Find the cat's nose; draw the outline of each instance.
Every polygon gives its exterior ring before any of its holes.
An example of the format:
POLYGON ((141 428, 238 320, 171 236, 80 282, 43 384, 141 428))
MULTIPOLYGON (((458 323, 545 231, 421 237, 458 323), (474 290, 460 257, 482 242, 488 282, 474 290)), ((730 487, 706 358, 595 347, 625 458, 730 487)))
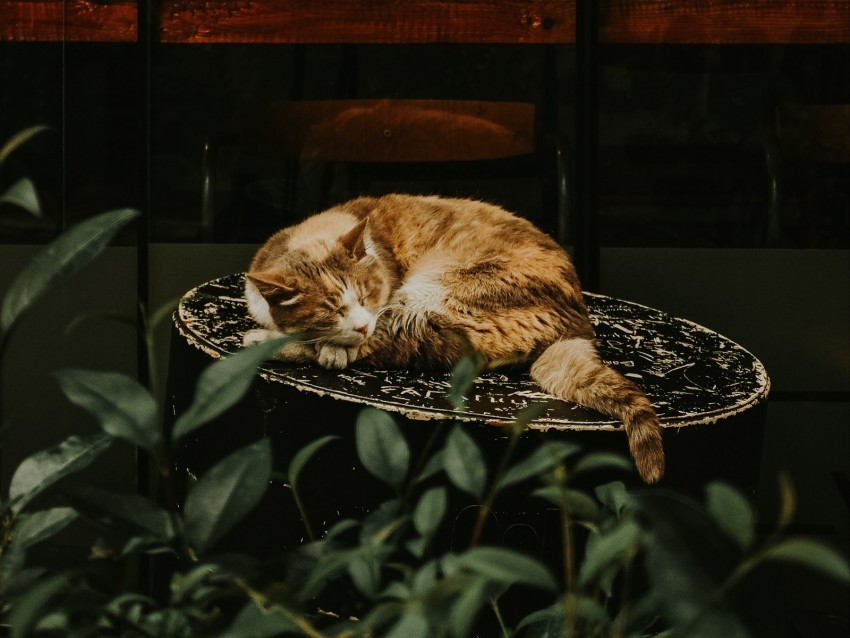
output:
POLYGON ((368 324, 364 324, 364 325, 357 327, 354 328, 354 332, 355 331, 365 336, 367 335, 368 331, 368 324))

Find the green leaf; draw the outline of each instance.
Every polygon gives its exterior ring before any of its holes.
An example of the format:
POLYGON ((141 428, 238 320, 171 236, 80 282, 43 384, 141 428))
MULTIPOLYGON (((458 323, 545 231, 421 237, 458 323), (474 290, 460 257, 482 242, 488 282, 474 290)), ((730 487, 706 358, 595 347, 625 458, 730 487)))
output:
POLYGON ((478 446, 468 434, 464 432, 461 426, 456 426, 447 438, 444 450, 444 468, 451 482, 460 489, 470 494, 481 502, 487 482, 487 468, 482 454, 478 446))
POLYGON ((507 470, 499 481, 498 488, 500 490, 533 477, 538 476, 551 469, 563 459, 580 451, 580 447, 572 443, 560 441, 550 441, 544 443, 536 449, 527 457, 507 470))
POLYGON ((458 555, 451 552, 448 552, 439 559, 439 565, 440 569, 446 578, 450 578, 458 574, 461 570, 461 566, 458 559, 458 555))
POLYGON ((187 497, 185 507, 186 533, 193 547, 200 552, 204 552, 225 534, 255 506, 265 492, 271 475, 271 447, 268 439, 263 439, 231 454, 218 463, 199 479, 187 497))
POLYGON ((460 590, 454 598, 448 621, 452 636, 458 638, 464 638, 469 635, 477 615, 483 606, 490 601, 492 593, 492 583, 487 579, 480 576, 466 578, 460 590))
POLYGON ((156 307, 148 317, 147 322, 147 327, 149 331, 152 331, 159 326, 162 321, 172 316, 172 315, 179 305, 180 298, 175 298, 165 302, 157 308, 156 307))
POLYGON ((23 130, 12 136, 0 149, 0 165, 2 165, 9 155, 17 148, 25 143, 34 136, 42 131, 49 130, 49 127, 45 125, 36 125, 23 130))
POLYGON ((850 581, 850 567, 846 558, 830 548, 814 541, 803 539, 789 539, 780 542, 766 550, 763 555, 764 560, 778 560, 797 563, 846 584, 850 581))
POLYGON ((291 460, 287 474, 287 478, 290 484, 294 486, 297 484, 298 477, 303 468, 307 463, 316 453, 320 449, 332 441, 340 438, 338 436, 328 435, 315 440, 298 451, 291 460))
POLYGON ((178 552, 165 540, 161 537, 157 537, 149 535, 141 535, 130 537, 118 553, 118 557, 137 556, 141 554, 155 555, 162 554, 170 554, 178 558, 178 552))
POLYGON ((637 546, 641 539, 641 528, 633 521, 627 520, 608 532, 591 534, 588 539, 586 549, 586 554, 579 573, 579 584, 585 585, 596 580, 602 571, 609 565, 621 561, 627 555, 629 551, 637 546))
POLYGON ((0 310, 0 331, 7 333, 12 326, 28 308, 58 280, 77 271, 89 263, 102 252, 119 230, 140 215, 137 210, 123 209, 105 213, 88 219, 68 230, 42 249, 18 274, 12 282, 7 292, 0 310))
POLYGON ((360 522, 353 519, 342 519, 330 527, 325 534, 323 538, 324 541, 329 541, 353 529, 356 529, 360 527, 360 522))
POLYGON ((10 633, 11 638, 21 638, 29 634, 29 630, 38 620, 46 615, 45 610, 52 600, 69 586, 69 576, 64 574, 59 575, 51 576, 39 581, 22 596, 14 601, 9 615, 10 633))
MULTIPOLYGON (((520 621, 516 628, 519 630, 529 626, 546 623, 545 627, 535 628, 531 635, 543 637, 543 636, 555 638, 565 635, 565 605, 563 600, 558 600, 547 608, 531 613, 520 621)), ((571 596, 568 600, 572 612, 576 618, 583 618, 599 625, 606 626, 610 624, 610 618, 602 605, 592 598, 581 596, 571 596)))
POLYGON ((613 481, 599 486, 594 489, 594 493, 599 501, 610 508, 613 512, 619 516, 625 511, 628 504, 628 495, 626 491, 625 484, 621 481, 613 481))
POLYGON ((442 487, 435 487, 425 492, 420 499, 414 511, 413 518, 414 526, 417 532, 425 539, 430 539, 439 526, 446 511, 447 501, 446 489, 442 487))
POLYGON ((71 402, 85 409, 98 418, 100 425, 105 432, 113 436, 125 439, 150 451, 155 451, 159 437, 156 418, 157 411, 155 401, 149 392, 133 378, 119 373, 74 369, 65 369, 53 373, 64 393, 71 402))
POLYGON ((406 600, 411 597, 412 593, 409 587, 400 581, 392 581, 379 595, 379 599, 387 599, 406 600))
POLYGON ((530 424, 544 413, 547 407, 547 403, 537 402, 533 402, 521 410, 507 428, 511 435, 516 437, 522 434, 530 424))
POLYGON ((358 591, 367 597, 372 598, 377 595, 380 587, 380 571, 381 567, 376 554, 372 551, 361 551, 356 554, 348 564, 348 573, 358 591))
POLYGON ((440 581, 439 574, 439 565, 437 560, 431 560, 422 566, 413 577, 411 584, 412 589, 412 593, 415 597, 422 598, 426 597, 440 581))
POLYGON ((21 178, 12 185, 0 198, 0 203, 6 203, 14 205, 28 212, 38 218, 42 217, 40 203, 32 181, 26 178, 21 178))
POLYGON ((310 571, 306 580, 297 593, 299 599, 303 604, 318 594, 327 584, 330 580, 336 577, 346 569, 349 563, 357 554, 357 550, 342 550, 323 553, 316 564, 310 571))
POLYGON ((13 543, 21 549, 30 547, 54 535, 78 517, 77 511, 67 507, 58 507, 23 515, 14 529, 13 536, 13 543))
POLYGON ((428 621, 419 611, 412 610, 404 613, 401 617, 388 631, 385 635, 386 638, 430 638, 432 635, 428 621))
POLYGON ((211 365, 200 375, 197 383, 195 396, 191 405, 175 422, 172 434, 172 442, 176 443, 179 439, 215 418, 231 407, 242 398, 251 386, 258 368, 262 363, 275 355, 292 337, 281 338, 264 341, 217 361, 211 365))
POLYGON ((266 609, 262 609, 253 602, 249 602, 243 608, 226 631, 219 636, 223 638, 272 638, 284 632, 294 632, 301 633, 295 619, 297 615, 285 608, 276 605, 266 609))
POLYGON ((61 632, 66 635, 69 625, 69 614, 65 611, 54 611, 46 615, 39 619, 35 626, 36 633, 45 632, 61 632))
POLYGON ((588 495, 583 492, 569 488, 565 488, 555 485, 551 485, 535 490, 532 494, 537 497, 543 498, 551 502, 572 516, 582 519, 594 520, 598 513, 598 507, 595 501, 588 495))
POLYGON ((157 604, 154 600, 141 594, 130 592, 132 593, 123 593, 118 595, 107 603, 104 604, 104 609, 112 615, 126 615, 131 608, 155 608, 157 604))
POLYGON ((191 600, 196 592, 215 582, 227 582, 230 578, 228 572, 216 563, 202 563, 186 573, 177 573, 173 576, 171 584, 171 598, 173 602, 179 603, 191 600))
POLYGON ((548 607, 531 613, 526 616, 517 624, 516 629, 518 631, 533 625, 540 625, 546 623, 544 628, 535 627, 535 631, 531 632, 531 635, 542 638, 557 637, 565 635, 565 610, 563 600, 559 600, 548 607))
POLYGON ((137 320, 135 316, 122 311, 107 309, 99 309, 77 315, 67 324, 64 330, 64 334, 66 337, 72 334, 83 325, 89 322, 97 320, 108 320, 123 324, 135 332, 137 329, 137 320))
POLYGON ((483 363, 479 357, 473 356, 466 356, 457 363, 452 371, 450 392, 447 394, 447 398, 454 408, 460 410, 465 409, 466 402, 465 398, 474 383, 475 379, 479 376, 483 368, 483 363))
POLYGON ((157 506, 149 499, 139 494, 124 492, 118 492, 87 486, 79 486, 69 489, 66 493, 72 504, 84 514, 92 513, 96 516, 105 515, 108 519, 117 520, 127 523, 138 530, 148 532, 160 540, 171 539, 175 534, 169 513, 157 506))
POLYGON ((356 443, 358 456, 366 469, 375 476, 398 490, 401 486, 408 472, 410 453, 409 447, 392 417, 385 412, 371 408, 366 408, 359 413, 356 424, 356 443))
POLYGON ((72 508, 60 507, 26 514, 21 514, 13 530, 11 540, 2 552, 2 561, 0 561, 0 580, 5 586, 24 567, 26 550, 57 533, 79 516, 72 508))
POLYGON ((681 494, 658 491, 649 491, 630 497, 630 503, 635 509, 639 524, 647 531, 644 536, 645 564, 652 591, 656 594, 660 611, 671 626, 682 628, 693 622, 690 635, 708 638, 748 638, 750 634, 726 599, 717 595, 733 564, 732 545, 719 530, 711 517, 696 503, 681 494))
POLYGON ((713 482, 706 486, 706 504, 708 511, 722 530, 743 550, 748 549, 752 544, 755 532, 755 519, 753 511, 748 501, 736 490, 728 484, 720 482, 713 482))
POLYGON ((359 537, 361 545, 367 544, 376 545, 384 545, 391 536, 403 528, 410 518, 409 514, 402 510, 401 501, 396 499, 392 499, 381 504, 363 519, 359 537))
POLYGON ((417 558, 422 558, 424 555, 428 545, 428 539, 423 537, 419 537, 407 541, 404 546, 410 554, 417 558))
POLYGON ((548 568, 535 559, 515 551, 502 548, 486 547, 475 547, 457 556, 459 562, 462 566, 503 585, 510 585, 518 583, 534 586, 553 591, 557 589, 557 583, 548 568))
POLYGON ((615 453, 605 452, 593 452, 582 457, 573 467, 572 473, 575 475, 591 471, 606 470, 620 470, 628 472, 634 471, 634 466, 630 460, 623 456, 615 453))
MULTIPOLYGON (((388 600, 388 601, 374 605, 367 614, 359 619, 356 624, 358 631, 351 636, 359 636, 366 637, 377 635, 383 635, 383 631, 379 634, 374 631, 378 628, 385 628, 394 620, 398 618, 405 610, 405 605, 397 600, 388 600)), ((345 629, 335 634, 336 638, 343 638, 346 636, 345 629)), ((400 583, 393 583, 393 585, 400 585, 400 583)))
POLYGON ((154 635, 163 638, 182 638, 191 635, 190 616, 182 610, 165 608, 167 609, 150 612, 144 618, 144 623, 147 635, 154 635))
POLYGON ((111 439, 107 434, 98 433, 93 435, 79 436, 72 436, 54 447, 40 451, 24 460, 17 468, 10 482, 9 495, 14 501, 11 506, 14 513, 20 512, 27 504, 59 480, 88 466, 92 461, 109 447, 111 439))
POLYGON ((425 481, 444 469, 444 450, 440 449, 433 453, 428 459, 420 473, 415 478, 415 483, 419 483, 425 481))

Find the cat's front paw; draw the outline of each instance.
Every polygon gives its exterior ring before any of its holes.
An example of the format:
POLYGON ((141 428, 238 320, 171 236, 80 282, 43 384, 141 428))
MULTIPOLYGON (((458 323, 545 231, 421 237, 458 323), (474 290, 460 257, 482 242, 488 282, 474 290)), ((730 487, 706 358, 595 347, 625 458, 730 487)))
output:
POLYGON ((357 348, 348 347, 331 344, 323 344, 318 347, 318 356, 317 361, 320 366, 329 369, 335 369, 340 370, 345 368, 356 359, 357 353, 357 348))

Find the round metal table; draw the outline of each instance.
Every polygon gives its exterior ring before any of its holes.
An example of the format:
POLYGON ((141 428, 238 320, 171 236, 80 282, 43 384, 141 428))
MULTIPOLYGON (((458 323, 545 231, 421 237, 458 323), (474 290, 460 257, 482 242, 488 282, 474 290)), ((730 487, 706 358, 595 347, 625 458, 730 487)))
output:
MULTIPOLYGON (((761 362, 743 347, 709 329, 649 307, 607 296, 585 293, 602 359, 638 384, 652 402, 664 428, 714 423, 759 404, 769 392, 769 379, 761 362)), ((450 374, 407 370, 373 370, 356 366, 342 371, 330 371, 314 366, 269 362, 260 371, 265 379, 307 392, 351 402, 370 405, 414 419, 454 419, 500 423, 508 422, 531 402, 547 402, 546 410, 530 427, 537 429, 619 429, 619 423, 594 411, 564 401, 543 392, 524 372, 487 372, 475 381, 464 411, 454 409, 445 397, 450 385, 450 374)), ((183 296, 175 316, 175 326, 186 342, 215 358, 239 350, 246 331, 257 326, 248 315, 242 294, 243 278, 238 273, 203 284, 183 296)))

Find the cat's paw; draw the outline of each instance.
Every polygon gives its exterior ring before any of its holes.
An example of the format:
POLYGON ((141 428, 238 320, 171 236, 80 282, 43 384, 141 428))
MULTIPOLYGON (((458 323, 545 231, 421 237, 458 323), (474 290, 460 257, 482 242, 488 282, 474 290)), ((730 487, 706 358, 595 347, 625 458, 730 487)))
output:
POLYGON ((323 344, 318 347, 318 354, 317 361, 320 366, 329 369, 335 369, 340 370, 345 368, 356 358, 357 348, 348 347, 331 344, 323 344))

